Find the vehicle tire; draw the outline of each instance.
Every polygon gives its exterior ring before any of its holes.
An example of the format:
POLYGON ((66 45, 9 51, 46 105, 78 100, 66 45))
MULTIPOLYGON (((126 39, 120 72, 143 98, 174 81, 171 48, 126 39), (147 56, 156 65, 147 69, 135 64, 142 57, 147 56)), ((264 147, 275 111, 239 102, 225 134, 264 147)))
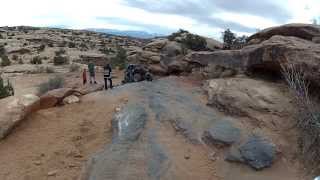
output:
POLYGON ((134 82, 138 82, 142 81, 142 77, 139 73, 135 73, 133 77, 134 82))
POLYGON ((148 72, 145 76, 145 79, 148 81, 153 81, 153 78, 151 74, 149 73, 148 72))

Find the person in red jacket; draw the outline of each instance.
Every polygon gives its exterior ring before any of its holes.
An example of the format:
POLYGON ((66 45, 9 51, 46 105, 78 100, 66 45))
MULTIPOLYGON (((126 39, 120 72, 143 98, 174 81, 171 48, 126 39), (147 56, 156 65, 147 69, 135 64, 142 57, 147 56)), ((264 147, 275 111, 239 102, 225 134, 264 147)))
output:
POLYGON ((84 69, 82 74, 83 84, 84 86, 87 82, 87 76, 86 69, 84 69))

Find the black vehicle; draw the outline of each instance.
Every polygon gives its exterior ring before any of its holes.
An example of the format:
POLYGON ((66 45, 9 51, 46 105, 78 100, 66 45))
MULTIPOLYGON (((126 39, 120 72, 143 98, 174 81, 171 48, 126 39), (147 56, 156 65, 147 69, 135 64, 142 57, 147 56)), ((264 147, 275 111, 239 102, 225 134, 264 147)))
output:
POLYGON ((152 81, 153 79, 152 75, 149 71, 148 68, 143 65, 133 64, 129 64, 125 72, 125 76, 123 82, 123 83, 127 83, 138 82, 147 80, 148 81, 152 81))

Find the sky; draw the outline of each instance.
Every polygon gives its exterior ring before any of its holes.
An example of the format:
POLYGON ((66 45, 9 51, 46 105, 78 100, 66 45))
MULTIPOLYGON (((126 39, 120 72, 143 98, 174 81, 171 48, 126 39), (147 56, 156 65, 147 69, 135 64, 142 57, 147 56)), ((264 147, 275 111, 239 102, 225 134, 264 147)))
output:
POLYGON ((101 28, 123 30, 130 30, 145 31, 150 33, 167 34, 174 32, 181 28, 197 34, 217 38, 221 38, 221 33, 224 29, 228 28, 240 35, 248 35, 257 31, 257 30, 288 23, 312 23, 313 18, 318 20, 320 24, 320 0, 214 0, 1 0, 0 22, 0 26, 13 26, 22 25, 44 27, 61 27, 73 29, 101 28))

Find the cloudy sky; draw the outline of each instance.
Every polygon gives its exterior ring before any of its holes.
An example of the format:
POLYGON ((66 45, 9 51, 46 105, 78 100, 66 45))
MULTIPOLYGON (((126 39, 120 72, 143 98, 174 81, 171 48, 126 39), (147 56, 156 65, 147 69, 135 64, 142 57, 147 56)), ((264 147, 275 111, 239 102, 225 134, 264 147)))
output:
POLYGON ((153 33, 167 34, 182 28, 198 34, 219 38, 223 29, 229 28, 234 31, 240 34, 248 34, 256 32, 257 30, 276 25, 295 22, 306 23, 311 23, 312 19, 320 17, 320 0, 215 0, 1 0, 0 22, 0 26, 30 25, 31 26, 53 26, 77 29, 94 28, 103 28, 125 30, 141 30, 153 33))

